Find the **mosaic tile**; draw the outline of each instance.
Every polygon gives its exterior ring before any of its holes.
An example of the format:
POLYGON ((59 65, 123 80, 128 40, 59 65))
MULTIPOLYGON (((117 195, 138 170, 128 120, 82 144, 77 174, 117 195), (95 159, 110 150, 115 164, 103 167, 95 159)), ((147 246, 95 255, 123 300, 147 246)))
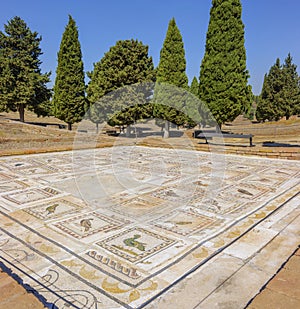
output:
POLYGON ((133 228, 108 238, 96 243, 99 246, 105 249, 110 252, 115 254, 131 262, 136 262, 141 260, 151 255, 159 252, 165 248, 175 243, 175 241, 167 237, 163 236, 142 228, 133 228))

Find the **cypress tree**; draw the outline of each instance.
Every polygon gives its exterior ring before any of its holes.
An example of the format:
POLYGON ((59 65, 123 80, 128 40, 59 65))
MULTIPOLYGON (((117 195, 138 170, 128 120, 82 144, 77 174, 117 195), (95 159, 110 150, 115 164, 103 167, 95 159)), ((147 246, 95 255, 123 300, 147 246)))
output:
POLYGON ((100 61, 94 64, 94 70, 88 73, 89 78, 91 79, 88 85, 87 90, 88 99, 90 103, 90 120, 97 124, 106 121, 113 125, 129 125, 133 123, 138 119, 150 117, 152 113, 149 104, 146 104, 148 98, 151 94, 151 84, 155 79, 155 73, 152 58, 148 54, 148 46, 136 40, 120 40, 112 47, 109 50, 100 61))
POLYGON ((37 32, 32 32, 27 25, 21 18, 16 16, 9 21, 5 28, 6 34, 0 31, 0 111, 19 111, 20 121, 24 122, 24 116, 25 108, 32 110, 39 115, 46 116, 49 110, 49 101, 51 94, 46 85, 50 80, 50 73, 42 74, 40 68, 41 62, 39 58, 42 54, 41 50, 39 46, 42 39, 37 32))
POLYGON ((250 97, 249 92, 250 88, 247 85, 248 73, 246 69, 246 53, 244 45, 244 25, 241 18, 242 10, 240 0, 213 0, 210 12, 210 19, 206 39, 206 45, 205 54, 201 64, 200 75, 199 93, 200 97, 207 105, 219 126, 228 121, 232 121, 240 114, 242 110, 246 110, 251 102, 248 101, 250 97))
POLYGON ((65 121, 68 125, 68 129, 71 130, 74 123, 81 121, 85 113, 86 104, 85 95, 85 91, 84 72, 81 49, 80 43, 78 37, 78 32, 76 24, 73 18, 69 14, 69 21, 63 34, 58 55, 58 63, 56 71, 56 76, 54 88, 53 107, 54 115, 61 120, 65 121))
MULTIPOLYGON (((173 85, 184 90, 188 90, 188 79, 186 73, 186 65, 184 45, 181 34, 177 26, 174 17, 169 23, 165 39, 160 54, 160 61, 157 69, 156 82, 160 85, 164 83, 173 85)), ((178 125, 183 124, 185 120, 184 114, 182 113, 184 106, 183 101, 178 91, 174 91, 174 94, 165 92, 173 91, 168 87, 162 87, 158 85, 155 91, 154 98, 155 105, 154 110, 154 117, 165 120, 165 127, 164 136, 165 138, 169 137, 169 128, 170 122, 176 123, 178 125)))
POLYGON ((191 84, 190 88, 190 92, 197 97, 199 96, 199 85, 198 81, 196 77, 194 77, 191 84))
POLYGON ((289 52, 282 67, 283 74, 284 78, 284 85, 282 93, 283 105, 282 103, 281 109, 283 113, 287 120, 289 119, 291 115, 296 115, 300 113, 300 98, 299 77, 297 71, 297 65, 293 64, 293 60, 289 52))

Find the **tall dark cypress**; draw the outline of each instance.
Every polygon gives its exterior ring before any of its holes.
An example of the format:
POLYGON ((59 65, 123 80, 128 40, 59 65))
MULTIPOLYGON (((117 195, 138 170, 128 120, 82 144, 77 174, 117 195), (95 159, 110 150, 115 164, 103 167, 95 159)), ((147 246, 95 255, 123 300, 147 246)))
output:
MULTIPOLYGON (((157 69, 156 80, 157 83, 164 83, 173 85, 184 90, 188 90, 188 79, 186 73, 186 65, 184 45, 182 37, 173 17, 169 23, 165 39, 160 54, 160 61, 157 69)), ((166 120, 165 125, 165 132, 164 137, 169 137, 169 121, 173 122, 179 125, 185 121, 182 113, 179 112, 183 110, 183 102, 181 102, 180 98, 175 98, 174 96, 179 94, 174 88, 173 100, 171 100, 172 94, 167 94, 168 90, 164 89, 158 89, 159 87, 156 89, 154 97, 157 104, 154 109, 154 116, 166 120), (177 111, 173 108, 169 106, 172 101, 177 101, 177 111)))
POLYGON ((200 73, 199 96, 206 103, 219 126, 228 121, 234 120, 243 110, 247 110, 250 97, 249 93, 250 89, 247 85, 247 81, 249 76, 246 67, 246 52, 244 44, 244 25, 241 18, 242 12, 242 8, 240 0, 213 0, 210 12, 210 19, 206 39, 206 45, 205 54, 201 64, 200 73))
POLYGON ((76 24, 73 18, 69 15, 69 21, 63 34, 58 55, 58 63, 56 71, 56 76, 54 88, 53 107, 54 115, 68 124, 68 129, 71 130, 74 123, 81 121, 85 113, 86 102, 85 97, 84 69, 83 65, 81 48, 78 36, 78 32, 76 24))
POLYGON ((198 81, 196 77, 194 77, 190 86, 190 92, 194 95, 198 97, 199 93, 199 85, 198 81))

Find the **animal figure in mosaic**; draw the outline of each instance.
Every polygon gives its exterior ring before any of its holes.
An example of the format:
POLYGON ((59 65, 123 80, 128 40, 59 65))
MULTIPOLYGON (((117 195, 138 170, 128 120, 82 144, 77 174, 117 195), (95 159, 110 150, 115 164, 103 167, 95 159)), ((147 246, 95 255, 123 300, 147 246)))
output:
POLYGON ((189 225, 193 223, 190 221, 178 221, 173 223, 175 223, 175 225, 189 225))
POLYGON ((243 194, 250 195, 248 196, 252 196, 254 195, 250 192, 244 189, 238 189, 238 193, 239 192, 243 194))
POLYGON ((140 238, 142 236, 137 234, 135 235, 131 238, 126 239, 123 241, 127 246, 136 248, 141 251, 145 251, 145 245, 147 244, 137 241, 136 239, 140 238))
POLYGON ((88 232, 91 229, 92 225, 91 220, 92 222, 93 218, 88 218, 90 219, 83 219, 80 221, 80 225, 84 228, 84 232, 88 232))
POLYGON ((48 211, 47 215, 50 215, 54 213, 56 209, 56 208, 60 205, 56 203, 56 204, 51 205, 46 208, 47 213, 48 211))

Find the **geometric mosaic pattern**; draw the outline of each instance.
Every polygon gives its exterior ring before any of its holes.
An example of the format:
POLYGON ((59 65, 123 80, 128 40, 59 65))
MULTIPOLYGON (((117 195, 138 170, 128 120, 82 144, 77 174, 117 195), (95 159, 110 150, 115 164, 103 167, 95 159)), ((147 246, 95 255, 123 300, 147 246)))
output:
POLYGON ((60 218, 64 216, 73 214, 83 209, 83 206, 70 201, 64 198, 56 200, 50 202, 42 203, 38 204, 38 205, 26 208, 24 211, 42 220, 47 220, 56 219, 60 218))
POLYGON ((153 225, 162 229, 178 234, 185 236, 193 233, 211 225, 215 223, 220 220, 214 218, 203 215, 199 213, 193 209, 183 210, 176 211, 172 213, 161 217, 153 223, 153 225))
POLYGON ((52 197, 60 193, 56 190, 55 189, 49 188, 38 189, 34 188, 35 189, 28 189, 9 194, 3 195, 2 197, 7 200, 13 203, 20 205, 37 201, 52 197))
POLYGON ((145 229, 141 228, 133 228, 123 232, 96 243, 99 246, 131 262, 136 262, 141 260, 147 257, 152 254, 159 252, 168 246, 175 243, 175 241, 167 237, 157 234, 145 229))
POLYGON ((300 190, 300 162, 294 161, 264 159, 252 157, 222 156, 194 151, 122 146, 110 148, 0 158, 0 260, 49 301, 61 308, 141 308, 187 274, 235 242, 241 234, 248 231, 281 208, 287 207, 287 201, 293 200, 300 190))
POLYGON ((115 230, 130 222, 125 220, 120 220, 100 214, 96 212, 92 212, 90 213, 86 213, 82 215, 73 217, 62 221, 60 221, 54 224, 55 226, 73 237, 80 239, 96 234, 101 235, 102 232, 104 234, 111 230, 115 230))

